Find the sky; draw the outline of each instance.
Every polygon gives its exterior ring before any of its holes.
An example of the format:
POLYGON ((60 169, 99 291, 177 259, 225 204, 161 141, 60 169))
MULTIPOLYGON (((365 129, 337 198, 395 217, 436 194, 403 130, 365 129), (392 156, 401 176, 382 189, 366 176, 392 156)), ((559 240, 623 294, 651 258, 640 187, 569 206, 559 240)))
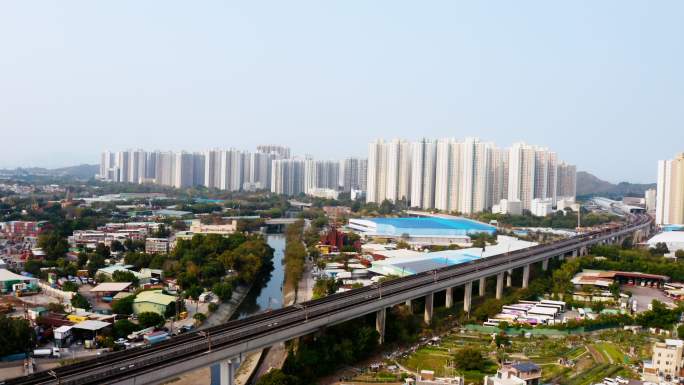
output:
POLYGON ((656 162, 684 151, 684 1, 372 1, 350 0, 328 1, 113 1, 0 1, 0 167, 34 166, 53 167, 99 162, 99 153, 106 149, 199 150, 218 147, 251 150, 258 144, 285 144, 295 153, 328 159, 367 155, 367 144, 378 137, 410 139, 475 136, 503 147, 519 141, 550 147, 564 160, 609 181, 653 182, 656 178, 656 162))

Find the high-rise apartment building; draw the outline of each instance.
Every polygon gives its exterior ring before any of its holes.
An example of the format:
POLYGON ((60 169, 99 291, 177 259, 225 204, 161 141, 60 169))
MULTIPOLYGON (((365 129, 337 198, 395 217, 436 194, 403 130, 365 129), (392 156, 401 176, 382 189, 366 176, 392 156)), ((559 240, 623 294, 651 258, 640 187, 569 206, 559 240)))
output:
POLYGON ((273 159, 276 159, 274 154, 262 152, 256 152, 254 153, 245 154, 245 161, 248 165, 248 173, 244 174, 245 180, 243 187, 246 190, 271 189, 271 164, 273 159))
POLYGON ((208 188, 214 188, 216 189, 221 188, 221 155, 222 151, 217 149, 212 149, 214 150, 209 150, 204 153, 204 186, 208 188))
POLYGON ((684 224, 684 153, 680 153, 674 159, 668 160, 662 160, 658 162, 658 173, 656 197, 656 224, 660 225, 673 224, 684 224))
POLYGON ((489 192, 491 188, 490 184, 491 150, 494 147, 492 143, 481 142, 476 138, 466 138, 463 143, 462 148, 462 176, 459 211, 465 214, 473 213, 483 211, 491 206, 491 202, 488 202, 489 192))
POLYGON ((380 139, 369 144, 369 151, 367 167, 367 187, 366 198, 368 202, 382 202, 385 198, 386 172, 386 161, 384 141, 380 140, 380 139))
POLYGON ((428 139, 413 142, 397 139, 386 141, 380 139, 369 144, 368 159, 350 158, 339 161, 288 158, 291 150, 283 146, 259 146, 257 152, 246 152, 233 149, 213 149, 199 153, 132 150, 101 153, 99 174, 101 179, 115 182, 148 183, 179 187, 202 186, 230 191, 267 189, 280 194, 295 195, 304 192, 317 196, 336 197, 339 191, 354 192, 353 196, 363 196, 358 192, 364 190, 367 202, 404 201, 411 207, 467 214, 487 210, 504 199, 529 209, 533 199, 555 202, 557 198, 574 198, 576 187, 576 167, 558 161, 556 154, 544 148, 518 143, 507 149, 499 149, 493 143, 483 142, 476 138, 467 138, 462 141, 448 138, 435 141, 428 139))
POLYGON ((366 190, 365 181, 367 177, 367 159, 351 158, 345 158, 340 165, 340 186, 342 187, 342 191, 349 192, 353 189, 356 190, 366 190))
POLYGON ((221 173, 220 174, 220 187, 222 190, 233 191, 238 191, 242 189, 243 181, 243 168, 244 154, 240 151, 232 149, 233 150, 221 151, 220 160, 221 173))
POLYGON ((194 159, 193 154, 184 152, 177 152, 173 154, 174 170, 175 171, 173 177, 174 181, 173 186, 177 188, 183 188, 192 186, 194 182, 194 159))
POLYGON ((557 199, 567 199, 569 198, 574 200, 576 196, 576 185, 577 179, 576 166, 568 164, 564 162, 559 162, 557 169, 557 178, 558 182, 557 187, 557 199))
POLYGON ((272 163, 271 192, 278 194, 289 195, 296 195, 305 192, 305 161, 297 159, 274 159, 272 163))
POLYGON ((425 139, 410 143, 400 140, 388 142, 377 140, 369 145, 367 195, 367 201, 379 203, 385 199, 396 201, 405 198, 411 207, 442 210, 450 212, 457 211, 467 214, 487 210, 504 199, 519 203, 522 207, 529 210, 533 199, 549 200, 554 205, 561 191, 574 199, 576 175, 574 166, 558 163, 557 155, 547 149, 522 143, 515 144, 509 149, 498 149, 493 143, 483 142, 476 138, 467 138, 462 141, 447 138, 434 141, 425 139), (411 186, 406 191, 407 195, 402 195, 402 186, 411 186), (402 170, 410 171, 402 175, 402 170))
POLYGON ((411 207, 419 207, 427 209, 434 208, 435 199, 435 185, 436 143, 426 139, 417 142, 411 143, 411 155, 410 162, 411 166, 410 191, 409 201, 411 207))
POLYGON ((557 178, 557 155, 545 148, 538 148, 535 153, 535 169, 534 198, 539 199, 550 199, 554 206, 556 202, 557 178))
POLYGON ((489 185, 487 202, 487 206, 493 206, 508 198, 509 168, 509 152, 507 149, 503 149, 492 147, 490 150, 489 185))
POLYGON ((129 163, 127 172, 128 174, 127 178, 129 182, 134 183, 141 183, 145 177, 146 165, 146 160, 147 160, 145 151, 141 150, 136 150, 134 151, 125 151, 129 153, 128 154, 129 163))
POLYGON ((114 174, 114 170, 116 166, 116 154, 109 151, 106 151, 101 154, 99 177, 100 179, 113 181, 115 179, 114 174))
POLYGON ((535 192, 536 158, 537 160, 536 148, 523 143, 515 143, 509 150, 509 165, 508 200, 521 201, 523 209, 530 210, 532 199, 534 199, 535 192))
POLYGON ((657 194, 657 190, 653 188, 645 191, 644 197, 646 210, 650 213, 655 213, 656 211, 657 194))

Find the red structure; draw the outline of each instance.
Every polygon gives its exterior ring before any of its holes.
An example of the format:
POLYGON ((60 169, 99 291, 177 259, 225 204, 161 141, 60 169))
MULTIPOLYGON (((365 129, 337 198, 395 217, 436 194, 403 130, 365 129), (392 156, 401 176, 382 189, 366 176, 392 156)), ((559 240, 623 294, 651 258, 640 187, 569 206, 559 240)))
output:
POLYGON ((326 234, 321 237, 321 243, 325 245, 333 246, 339 250, 345 245, 346 238, 345 234, 337 230, 337 228, 333 227, 326 234))
POLYGON ((45 222, 25 221, 11 221, 6 224, 4 231, 7 236, 12 237, 35 237, 39 235, 45 222))

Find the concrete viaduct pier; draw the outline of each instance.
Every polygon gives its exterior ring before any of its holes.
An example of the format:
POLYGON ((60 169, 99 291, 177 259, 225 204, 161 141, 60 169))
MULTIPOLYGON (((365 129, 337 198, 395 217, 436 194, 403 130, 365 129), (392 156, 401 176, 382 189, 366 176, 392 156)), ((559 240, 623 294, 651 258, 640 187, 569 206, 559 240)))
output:
POLYGON ((14 379, 5 380, 5 385, 54 384, 59 383, 137 385, 160 384, 183 373, 218 363, 221 369, 221 385, 233 385, 235 370, 244 354, 319 331, 327 326, 374 314, 380 342, 384 342, 387 309, 399 305, 411 305, 414 299, 424 298, 423 320, 429 325, 433 319, 435 293, 445 292, 445 306, 454 307, 454 289, 463 287, 463 310, 469 313, 472 309, 473 282, 478 282, 478 296, 486 295, 486 283, 491 276, 496 278, 495 297, 501 299, 508 276, 513 286, 512 271, 522 271, 521 287, 528 287, 532 265, 539 264, 542 270, 548 270, 550 259, 584 255, 593 244, 618 243, 631 235, 635 240, 651 231, 651 218, 643 215, 632 217, 630 223, 621 227, 611 227, 583 234, 560 241, 446 267, 345 292, 237 320, 199 332, 190 332, 155 345, 111 353, 93 359, 14 379))

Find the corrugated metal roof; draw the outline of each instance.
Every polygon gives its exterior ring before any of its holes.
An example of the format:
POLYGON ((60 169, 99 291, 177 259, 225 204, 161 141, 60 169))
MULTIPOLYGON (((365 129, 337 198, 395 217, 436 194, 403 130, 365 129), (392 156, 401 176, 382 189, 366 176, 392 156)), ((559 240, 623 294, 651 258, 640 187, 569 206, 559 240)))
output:
POLYGON ((160 304, 167 305, 176 301, 176 297, 169 295, 164 294, 159 290, 152 290, 150 291, 144 291, 139 293, 135 298, 134 303, 148 302, 160 304))
POLYGON ((133 283, 129 282, 107 282, 99 284, 90 290, 92 292, 119 292, 127 289, 133 283))

